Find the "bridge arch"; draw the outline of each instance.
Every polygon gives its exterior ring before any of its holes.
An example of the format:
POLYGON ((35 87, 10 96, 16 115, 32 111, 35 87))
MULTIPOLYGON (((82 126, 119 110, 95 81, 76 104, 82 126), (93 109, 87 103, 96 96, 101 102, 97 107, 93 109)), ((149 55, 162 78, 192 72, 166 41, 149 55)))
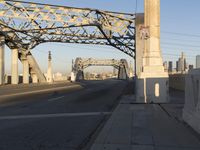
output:
MULTIPOLYGON (((132 57, 134 57, 135 47, 135 14, 122 13, 85 8, 79 8, 53 5, 29 2, 24 2, 12 0, 5 0, 0 2, 0 34, 4 39, 6 45, 12 50, 18 50, 18 53, 12 53, 24 64, 28 64, 29 68, 27 68, 27 65, 24 65, 24 71, 23 75, 27 80, 27 74, 39 78, 35 81, 44 82, 46 80, 37 63, 31 53, 31 50, 41 43, 49 42, 72 43, 81 44, 85 44, 106 45, 114 47, 119 50, 132 57)), ((12 76, 17 79, 17 72, 13 72, 12 76)), ((0 75, 2 79, 4 75, 3 70, 0 75)), ((13 60, 13 65, 17 63, 17 60, 13 60)))
POLYGON ((91 66, 111 66, 117 69, 118 69, 118 79, 122 79, 127 80, 129 77, 129 67, 127 61, 124 59, 119 60, 111 59, 101 59, 85 58, 79 58, 81 57, 77 58, 76 59, 72 69, 75 76, 75 80, 79 81, 84 79, 84 69, 85 69, 91 66))

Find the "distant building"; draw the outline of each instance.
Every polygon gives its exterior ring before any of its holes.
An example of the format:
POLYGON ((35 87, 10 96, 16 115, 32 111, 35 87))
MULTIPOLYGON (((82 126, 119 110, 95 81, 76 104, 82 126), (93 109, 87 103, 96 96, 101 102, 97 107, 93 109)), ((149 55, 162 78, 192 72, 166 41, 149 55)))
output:
POLYGON ((197 55, 196 58, 196 68, 200 68, 200 55, 197 55))
POLYGON ((178 67, 179 69, 178 65, 178 61, 176 61, 176 72, 178 72, 178 67))
POLYGON ((177 72, 185 72, 187 68, 186 61, 186 59, 184 54, 182 51, 181 56, 178 60, 177 65, 177 70, 176 68, 177 72))
POLYGON ((172 73, 173 71, 173 63, 174 62, 170 61, 168 63, 168 72, 172 73))

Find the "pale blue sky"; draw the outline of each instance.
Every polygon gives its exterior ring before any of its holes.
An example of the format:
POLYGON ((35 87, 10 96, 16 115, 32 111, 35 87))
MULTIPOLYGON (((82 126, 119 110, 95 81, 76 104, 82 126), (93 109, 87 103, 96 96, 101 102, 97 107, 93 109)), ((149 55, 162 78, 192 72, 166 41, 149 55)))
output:
MULTIPOLYGON (((195 55, 200 54, 200 23, 199 19, 200 9, 200 0, 161 0, 161 47, 163 55, 163 60, 172 60, 174 61, 178 59, 178 55, 180 55, 181 51, 185 52, 188 62, 194 64, 195 60, 195 55)), ((47 44, 42 44, 33 49, 32 52, 39 64, 42 70, 45 72, 47 67, 47 53, 49 50, 52 51, 53 59, 53 68, 54 72, 58 72, 57 71, 65 73, 71 71, 71 60, 77 57, 84 57, 107 58, 114 58, 118 59, 123 58, 128 59, 128 61, 133 60, 129 56, 111 47, 106 46, 82 45, 71 44, 49 43, 45 43, 47 44)), ((32 0, 33 2, 47 3, 52 4, 68 6, 79 7, 95 8, 104 10, 108 10, 122 12, 135 13, 136 4, 136 0, 32 0)), ((6 72, 10 74, 10 50, 6 48, 6 72)), ((143 0, 138 0, 137 12, 143 12, 143 0)), ((20 69, 21 73, 21 63, 19 63, 20 69)), ((104 70, 102 66, 102 68, 97 68, 104 70)), ((26 0, 27 1, 31 1, 31 0, 26 0)))

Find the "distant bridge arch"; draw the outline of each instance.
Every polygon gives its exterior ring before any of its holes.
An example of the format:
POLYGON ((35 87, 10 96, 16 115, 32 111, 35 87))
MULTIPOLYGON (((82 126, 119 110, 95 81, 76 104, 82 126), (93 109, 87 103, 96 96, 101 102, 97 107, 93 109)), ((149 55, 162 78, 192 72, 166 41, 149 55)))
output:
POLYGON ((76 80, 83 80, 84 78, 84 69, 88 68, 90 66, 111 66, 117 69, 118 69, 118 79, 122 79, 127 80, 129 77, 129 69, 127 61, 124 59, 119 60, 111 59, 100 59, 86 58, 82 58, 78 57, 80 58, 76 58, 75 62, 73 66, 73 71, 76 80))

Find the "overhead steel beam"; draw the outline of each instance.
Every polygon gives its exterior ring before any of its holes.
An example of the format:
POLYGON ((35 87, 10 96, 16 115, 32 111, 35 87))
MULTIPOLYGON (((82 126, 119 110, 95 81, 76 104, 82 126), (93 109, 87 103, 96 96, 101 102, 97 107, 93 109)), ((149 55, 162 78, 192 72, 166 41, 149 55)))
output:
POLYGON ((14 46, 19 49, 19 42, 23 49, 31 49, 40 44, 46 42, 58 42, 69 43, 88 44, 109 45, 114 47, 127 54, 132 57, 135 50, 135 14, 122 13, 105 11, 98 10, 94 9, 69 7, 59 6, 52 5, 17 1, 5 0, 0 2, 0 26, 2 34, 5 35, 6 40, 9 45, 7 46, 14 46), (19 39, 12 37, 13 33, 15 33, 19 39))

